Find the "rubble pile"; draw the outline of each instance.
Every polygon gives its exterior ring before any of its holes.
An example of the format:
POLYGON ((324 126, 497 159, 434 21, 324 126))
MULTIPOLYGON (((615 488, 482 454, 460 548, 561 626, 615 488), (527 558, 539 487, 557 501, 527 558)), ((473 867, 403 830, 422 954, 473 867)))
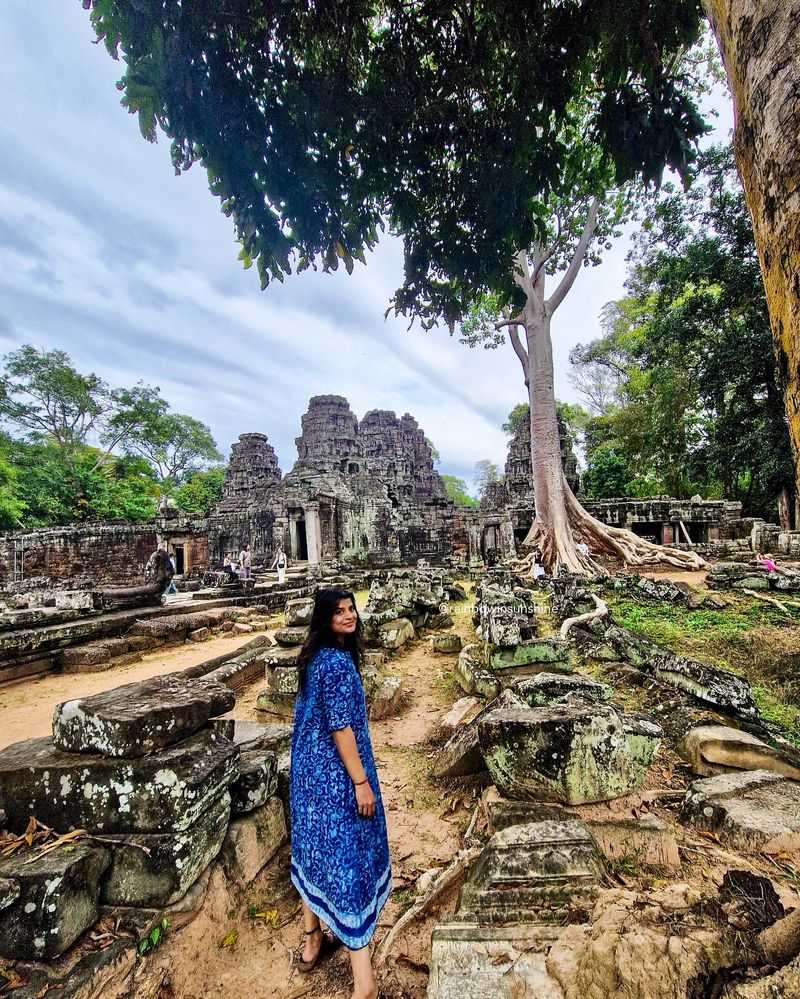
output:
POLYGON ((57 705, 54 713, 52 737, 20 741, 0 752, 0 805, 11 836, 25 832, 32 820, 63 838, 44 846, 16 850, 0 863, 0 956, 8 959, 47 960, 60 956, 111 906, 159 910, 180 901, 221 852, 227 873, 244 882, 251 880, 286 838, 284 807, 278 795, 278 757, 289 740, 287 726, 255 726, 218 718, 234 706, 234 693, 215 680, 174 674, 159 677, 57 705))

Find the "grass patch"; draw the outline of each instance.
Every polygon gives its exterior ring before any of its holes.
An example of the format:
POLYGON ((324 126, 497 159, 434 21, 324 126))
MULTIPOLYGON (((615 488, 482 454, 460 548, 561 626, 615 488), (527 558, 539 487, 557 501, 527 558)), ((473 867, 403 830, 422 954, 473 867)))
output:
POLYGON ((786 738, 800 746, 800 731, 795 725, 800 713, 800 615, 794 613, 790 619, 777 608, 750 598, 734 598, 728 607, 717 610, 688 610, 681 605, 653 602, 639 603, 628 598, 611 597, 608 602, 616 622, 626 629, 676 653, 737 674, 750 681, 755 702, 764 717, 780 726, 786 738))

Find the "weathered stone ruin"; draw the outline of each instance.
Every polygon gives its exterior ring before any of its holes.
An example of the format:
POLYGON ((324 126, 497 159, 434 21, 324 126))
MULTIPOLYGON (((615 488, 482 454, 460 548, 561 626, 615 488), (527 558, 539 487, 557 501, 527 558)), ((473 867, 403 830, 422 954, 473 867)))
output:
MULTIPOLYGON (((216 680, 175 675, 163 676, 57 706, 52 737, 19 742, 0 752, 0 809, 12 834, 22 834, 33 820, 65 838, 39 849, 18 844, 0 864, 0 958, 40 962, 59 957, 112 906, 140 909, 145 920, 182 900, 218 855, 229 877, 243 884, 253 878, 286 839, 284 807, 278 796, 277 755, 286 748, 289 731, 285 726, 267 727, 214 719, 233 708, 235 694, 216 680)), ((34 966, 29 973, 50 982, 48 966, 34 966)))
POLYGON ((222 500, 208 521, 211 550, 218 557, 249 542, 257 562, 269 561, 280 543, 291 559, 313 563, 331 559, 346 559, 379 564, 415 560, 425 554, 443 556, 450 553, 453 512, 438 473, 434 470, 431 447, 413 417, 380 410, 369 411, 359 422, 342 396, 313 396, 302 419, 302 431, 296 442, 299 460, 283 478, 273 450, 263 434, 244 434, 233 447, 222 500))

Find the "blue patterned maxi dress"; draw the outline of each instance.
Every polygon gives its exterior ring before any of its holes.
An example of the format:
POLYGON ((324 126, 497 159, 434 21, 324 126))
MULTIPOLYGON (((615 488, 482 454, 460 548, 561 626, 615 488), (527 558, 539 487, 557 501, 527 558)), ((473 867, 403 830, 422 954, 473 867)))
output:
POLYGON ((393 888, 385 816, 369 734, 363 687, 350 653, 333 647, 320 649, 306 667, 304 684, 296 699, 291 751, 290 788, 291 838, 292 855, 290 877, 302 898, 348 948, 355 950, 368 944, 376 928, 377 918, 393 888), (354 787, 330 733, 351 725, 364 769, 376 799, 375 815, 367 819, 358 815, 354 787))

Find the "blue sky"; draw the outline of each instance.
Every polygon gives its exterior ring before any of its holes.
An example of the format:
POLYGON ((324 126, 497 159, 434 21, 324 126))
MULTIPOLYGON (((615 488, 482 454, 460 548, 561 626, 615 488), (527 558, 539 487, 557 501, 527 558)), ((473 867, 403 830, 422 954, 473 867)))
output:
MULTIPOLYGON (((208 192, 203 171, 197 168, 176 179, 170 163, 168 139, 151 146, 141 138, 136 120, 121 109, 115 83, 123 71, 94 40, 81 0, 4 0, 0 56, 0 353, 26 343, 68 351, 79 370, 96 372, 114 385, 157 384, 174 409, 207 422, 224 452, 241 432, 267 433, 286 472, 296 460, 294 441, 311 394, 345 394, 358 417, 374 407, 412 413, 441 453, 440 470, 470 479, 475 462, 486 457, 503 466, 507 441, 500 427, 510 409, 525 397, 521 369, 511 349, 469 350, 443 330, 426 333, 382 316, 402 272, 400 245, 388 239, 352 275, 306 272, 260 293, 255 272, 241 270, 231 225, 208 192)), ((603 304, 623 294, 627 240, 622 239, 599 267, 582 272, 553 325, 557 396, 576 399, 567 377, 569 347, 599 335, 598 316, 603 304)), ((713 102, 721 112, 716 134, 726 135, 732 114, 722 95, 713 102)))

